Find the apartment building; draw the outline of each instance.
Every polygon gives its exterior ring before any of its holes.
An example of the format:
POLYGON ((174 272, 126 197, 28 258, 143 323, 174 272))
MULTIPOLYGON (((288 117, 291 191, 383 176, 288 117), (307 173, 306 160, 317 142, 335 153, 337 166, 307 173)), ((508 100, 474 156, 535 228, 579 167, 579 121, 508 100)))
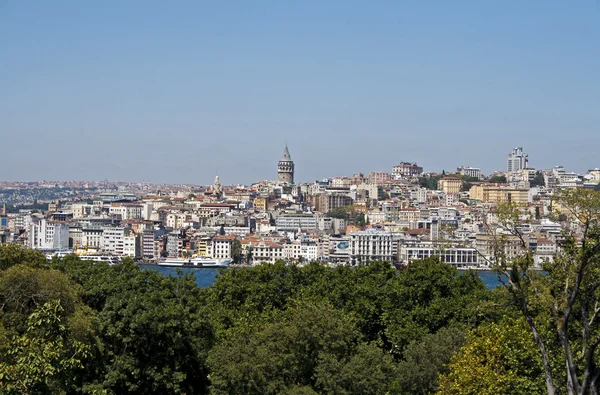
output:
POLYGON ((141 205, 129 203, 112 203, 109 209, 109 215, 122 220, 141 219, 143 211, 143 206, 141 205))
POLYGON ((69 248, 69 226, 65 223, 41 219, 38 221, 32 221, 32 222, 29 228, 29 247, 33 249, 52 249, 57 250, 69 248))
POLYGON ((318 219, 316 214, 308 213, 296 213, 294 214, 282 214, 277 217, 275 221, 277 230, 283 232, 293 232, 299 229, 305 231, 318 229, 318 219))
MULTIPOLYGON (((241 239, 242 248, 244 255, 249 256, 250 260, 248 263, 254 264, 262 262, 266 262, 273 263, 279 260, 285 260, 284 245, 275 241, 252 238, 241 239)), ((289 249, 288 250, 287 254, 290 254, 289 249)))
POLYGON ((393 165, 392 172, 392 177, 395 179, 409 178, 416 177, 420 176, 423 172, 423 168, 415 163, 402 162, 394 167, 393 165))
POLYGON ((123 241, 123 253, 122 255, 127 257, 136 258, 141 257, 141 237, 132 233, 131 232, 128 236, 124 236, 123 241))
POLYGON ((461 190, 462 186, 462 180, 458 178, 446 177, 438 180, 438 189, 442 190, 447 194, 459 194, 461 190))
POLYGON ((393 179, 390 173, 384 172, 374 172, 374 171, 369 173, 367 178, 369 184, 383 184, 393 179))
POLYGON ((471 199, 480 201, 486 203, 513 203, 519 205, 527 205, 529 200, 529 188, 520 188, 503 186, 483 185, 474 185, 469 191, 469 195, 471 199))
POLYGON ((334 209, 339 208, 350 206, 354 203, 354 199, 345 193, 339 193, 335 192, 331 193, 323 192, 324 193, 319 193, 312 196, 312 202, 314 210, 322 213, 326 213, 334 209))
POLYGON ((121 227, 105 227, 102 232, 102 249, 107 253, 122 256, 124 251, 124 241, 125 235, 129 233, 125 228, 121 227))
POLYGON ((476 248, 478 252, 488 260, 501 259, 505 259, 508 261, 525 252, 528 246, 524 246, 521 240, 518 236, 502 234, 490 234, 478 233, 476 236, 476 248))
POLYGON ((211 245, 212 257, 218 259, 232 259, 232 243, 236 240, 236 236, 230 235, 220 235, 212 237, 211 245))

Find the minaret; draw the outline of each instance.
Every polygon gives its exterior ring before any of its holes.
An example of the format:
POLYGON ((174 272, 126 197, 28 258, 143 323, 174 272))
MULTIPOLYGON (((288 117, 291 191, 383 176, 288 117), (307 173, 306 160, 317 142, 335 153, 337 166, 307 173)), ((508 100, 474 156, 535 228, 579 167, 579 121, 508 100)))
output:
POLYGON ((288 149, 287 142, 282 156, 278 164, 278 181, 281 183, 294 184, 294 163, 292 160, 288 149))
POLYGON ((219 199, 221 198, 223 193, 223 189, 220 183, 219 176, 215 176, 215 181, 213 185, 213 192, 215 196, 219 199))

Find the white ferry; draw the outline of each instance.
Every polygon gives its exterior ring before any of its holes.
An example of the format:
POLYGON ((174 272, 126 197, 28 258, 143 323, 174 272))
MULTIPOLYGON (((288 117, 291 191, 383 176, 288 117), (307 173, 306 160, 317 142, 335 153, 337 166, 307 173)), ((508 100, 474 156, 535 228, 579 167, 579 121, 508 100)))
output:
MULTIPOLYGON (((121 260, 119 256, 112 255, 92 254, 87 255, 77 255, 81 260, 85 260, 90 261, 107 263, 109 265, 113 265, 121 263, 121 260)), ((50 262, 53 257, 57 257, 61 258, 75 253, 72 251, 58 251, 54 253, 46 255, 46 259, 50 262)))
POLYGON ((227 267, 232 263, 231 259, 217 259, 205 257, 197 257, 195 258, 166 258, 157 262, 158 266, 177 267, 185 267, 208 268, 212 268, 227 267))

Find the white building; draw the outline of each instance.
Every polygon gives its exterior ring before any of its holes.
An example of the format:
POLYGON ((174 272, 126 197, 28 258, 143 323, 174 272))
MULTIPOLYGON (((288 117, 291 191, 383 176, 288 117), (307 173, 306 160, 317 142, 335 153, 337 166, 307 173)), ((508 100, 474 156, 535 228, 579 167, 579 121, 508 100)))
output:
POLYGON ((381 260, 393 262, 397 260, 397 239, 392 233, 375 229, 366 229, 368 230, 355 232, 350 234, 350 238, 351 260, 353 264, 365 264, 373 260, 381 260))
POLYGON ((123 238, 123 256, 134 258, 141 256, 140 239, 137 235, 130 235, 123 238))
POLYGON ((528 155, 523 152, 523 147, 519 147, 513 149, 511 153, 507 155, 507 172, 515 172, 521 169, 528 168, 528 155))
POLYGON ((318 250, 319 250, 317 242, 307 241, 303 241, 300 245, 300 257, 305 261, 316 261, 319 257, 318 250))
POLYGON ((278 231, 283 232, 292 232, 296 231, 300 229, 304 231, 310 230, 314 230, 318 229, 318 220, 316 214, 308 213, 300 213, 298 214, 282 214, 277 217, 276 222, 276 227, 278 231))
POLYGON ((557 166, 552 169, 552 174, 548 177, 544 177, 547 181, 547 186, 550 187, 564 189, 571 189, 583 186, 583 177, 576 173, 572 172, 566 172, 563 166, 557 166))
POLYGON ((372 210, 367 213, 366 217, 369 223, 372 224, 380 224, 384 223, 386 219, 386 215, 383 211, 377 210, 372 210))
POLYGON ((184 227, 184 223, 191 217, 189 215, 184 213, 178 212, 168 212, 170 213, 166 214, 165 225, 166 227, 174 229, 180 229, 184 227))
POLYGON ((460 174, 464 176, 471 177, 479 179, 482 179, 483 177, 482 171, 478 168, 471 167, 467 166, 463 166, 458 168, 457 169, 457 170, 460 174))
POLYGON ((103 229, 102 236, 102 248, 106 253, 118 255, 123 255, 124 247, 125 229, 121 227, 107 227, 103 229))
POLYGON ((244 255, 250 256, 250 261, 247 263, 254 264, 265 262, 274 263, 277 261, 293 257, 295 248, 289 246, 285 247, 279 243, 267 240, 254 240, 246 239, 241 241, 244 255))
POLYGON ((80 247, 98 248, 102 248, 103 244, 103 234, 104 230, 101 228, 82 228, 82 235, 80 247))
POLYGON ((231 235, 219 235, 212 238, 211 245, 212 257, 218 259, 232 259, 232 245, 236 237, 231 235))
POLYGON ((95 213, 95 207, 93 204, 79 203, 75 203, 77 204, 72 204, 71 209, 72 209, 73 217, 74 219, 83 218, 94 215, 95 213))
POLYGON ((478 254, 477 250, 473 248, 445 247, 431 243, 422 243, 417 245, 401 245, 399 248, 399 261, 404 264, 408 264, 412 261, 417 260, 421 260, 435 256, 439 257, 440 261, 454 266, 461 267, 476 266, 478 263, 478 254))
POLYGON ((331 179, 331 183, 330 183, 332 187, 348 187, 352 184, 352 179, 347 177, 336 177, 331 179))
POLYGON ((421 187, 417 189, 415 189, 410 191, 410 197, 411 201, 414 201, 418 203, 426 203, 427 201, 427 196, 428 190, 425 188, 421 187))
POLYGON ((143 203, 142 212, 142 218, 145 220, 150 220, 154 209, 154 202, 145 202, 143 203))
POLYGON ((423 172, 423 168, 415 163, 403 162, 395 166, 393 166, 392 171, 392 177, 395 179, 410 178, 420 176, 423 172))
POLYGON ((327 241, 328 248, 327 249, 327 258, 329 262, 336 263, 349 263, 351 260, 350 236, 343 235, 345 236, 330 236, 327 241))
POLYGON ((29 246, 33 249, 53 249, 57 250, 69 248, 69 226, 65 223, 61 222, 49 221, 45 219, 41 219, 36 222, 32 222, 29 228, 29 246))
POLYGON ((109 208, 109 215, 117 217, 122 220, 137 219, 142 219, 142 214, 143 208, 141 205, 126 203, 122 204, 112 204, 109 208))

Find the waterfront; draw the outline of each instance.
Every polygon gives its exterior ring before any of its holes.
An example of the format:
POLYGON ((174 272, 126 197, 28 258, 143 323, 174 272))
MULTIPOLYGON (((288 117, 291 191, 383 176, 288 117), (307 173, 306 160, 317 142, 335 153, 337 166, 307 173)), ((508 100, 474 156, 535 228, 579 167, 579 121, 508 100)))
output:
MULTIPOLYGON (((203 288, 208 287, 214 283, 220 269, 192 268, 183 268, 165 267, 154 265, 140 265, 140 268, 147 270, 154 270, 166 276, 172 276, 177 275, 177 271, 179 270, 184 273, 192 273, 195 275, 198 286, 203 288)), ((478 271, 477 273, 489 290, 497 286, 501 285, 495 272, 489 271, 478 271)))

